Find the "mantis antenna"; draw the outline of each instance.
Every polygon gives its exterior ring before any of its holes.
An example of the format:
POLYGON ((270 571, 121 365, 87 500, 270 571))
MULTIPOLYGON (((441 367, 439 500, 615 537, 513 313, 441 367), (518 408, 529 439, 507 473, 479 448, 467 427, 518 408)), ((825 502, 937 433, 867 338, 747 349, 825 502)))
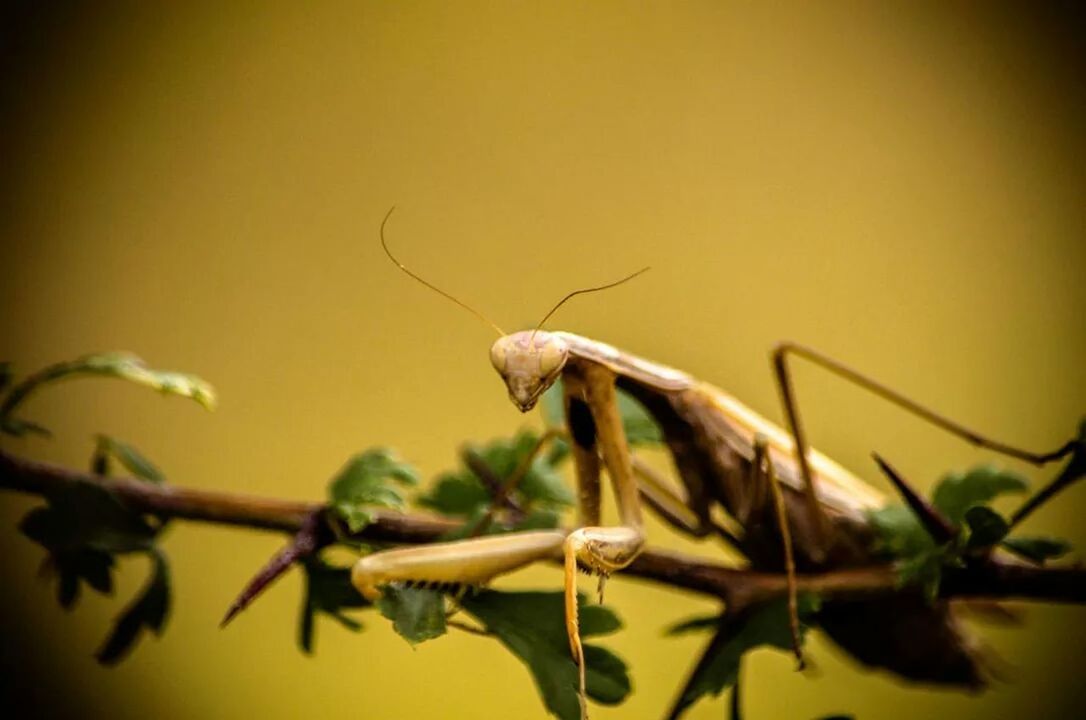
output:
POLYGON ((535 334, 558 309, 569 300, 578 295, 605 290, 615 287, 633 279, 649 270, 650 266, 647 266, 619 280, 604 285, 576 290, 569 293, 560 300, 543 318, 535 327, 529 339, 529 344, 534 338, 535 334))
POLYGON ((396 207, 392 206, 387 213, 380 226, 380 239, 384 251, 391 261, 405 273, 409 276, 428 288, 450 300, 492 327, 501 336, 505 336, 505 332, 491 320, 455 297, 430 283, 419 276, 409 269, 394 256, 389 249, 385 237, 385 226, 396 207))

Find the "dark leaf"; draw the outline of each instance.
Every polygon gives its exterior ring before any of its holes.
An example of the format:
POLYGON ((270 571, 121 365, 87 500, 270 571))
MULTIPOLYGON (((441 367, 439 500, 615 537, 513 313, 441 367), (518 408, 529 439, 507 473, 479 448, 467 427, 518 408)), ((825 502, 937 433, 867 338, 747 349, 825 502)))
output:
MULTIPOLYGON (((791 651, 792 643, 787 601, 781 600, 754 608, 736 617, 717 618, 716 624, 709 625, 703 617, 690 622, 702 627, 716 627, 717 632, 703 653, 674 706, 670 717, 676 718, 700 698, 708 694, 717 695, 736 684, 741 659, 746 652, 763 645, 791 651)), ((800 617, 807 617, 818 610, 819 602, 815 596, 800 595, 800 617)))
POLYGON ((117 458, 123 466, 137 478, 156 484, 160 484, 165 481, 165 475, 150 461, 132 446, 116 439, 105 435, 97 435, 97 453, 103 453, 111 455, 117 458))
POLYGON ((351 458, 329 485, 329 502, 338 515, 346 522, 351 532, 357 532, 372 521, 372 515, 366 508, 379 507, 403 509, 407 503, 399 486, 414 485, 418 482, 417 473, 412 467, 398 459, 392 451, 386 448, 372 448, 351 458))
POLYGON ((413 645, 441 636, 446 632, 446 619, 444 597, 440 591, 430 589, 399 587, 392 584, 384 588, 382 595, 377 604, 382 615, 393 621, 394 630, 413 645))
POLYGON ((141 593, 117 620, 112 632, 96 655, 99 662, 105 665, 114 665, 124 658, 133 648, 143 629, 148 629, 157 635, 161 634, 170 610, 170 588, 169 569, 164 556, 158 550, 149 553, 154 562, 151 578, 141 593))
MULTIPOLYGON (((485 591, 462 599, 462 606, 528 666, 549 712, 564 720, 576 720, 581 716, 578 695, 578 672, 570 652, 565 626, 563 593, 485 591)), ((585 645, 587 694, 599 703, 618 704, 630 693, 630 682, 625 663, 611 652, 600 646, 585 645)), ((580 625, 582 638, 613 632, 622 626, 616 615, 606 608, 594 605, 586 607, 581 596, 580 625)))
POLYGON ((68 569, 64 568, 59 568, 58 574, 57 601, 64 610, 70 610, 75 604, 78 598, 79 592, 79 578, 75 573, 68 569))
POLYGON ((10 361, 0 361, 0 393, 7 389, 13 377, 13 373, 10 361))
POLYGON ((324 613, 352 631, 362 630, 362 624, 345 615, 344 610, 370 607, 370 603, 361 596, 350 581, 350 568, 333 566, 317 558, 310 557, 304 564, 306 586, 299 624, 298 641, 300 648, 307 654, 312 654, 316 613, 324 613))
POLYGON ((988 507, 978 505, 968 509, 965 514, 965 521, 970 530, 967 547, 972 549, 989 547, 999 542, 1005 537, 1009 530, 1008 524, 1001 515, 988 507))
POLYGON ((935 488, 932 499, 933 504, 955 525, 959 525, 963 522, 967 509, 977 505, 985 505, 1003 494, 1025 492, 1028 486, 1025 480, 1016 473, 990 466, 980 466, 963 473, 952 473, 945 476, 935 488))
POLYGON ((100 593, 107 594, 112 593, 112 575, 113 557, 107 553, 85 548, 78 549, 51 553, 48 563, 56 572, 58 582, 57 595, 58 601, 64 609, 71 609, 78 599, 81 581, 100 593))
POLYGON ((141 515, 128 509, 106 490, 87 484, 74 484, 50 497, 48 506, 33 509, 21 521, 20 530, 29 538, 56 553, 86 548, 110 554, 150 550, 159 528, 150 525, 141 515))
POLYGON ((1070 543, 1063 539, 1039 536, 1015 536, 1004 539, 1001 544, 1004 548, 1022 557, 1038 563, 1042 563, 1049 559, 1054 559, 1062 556, 1070 551, 1072 547, 1070 543))

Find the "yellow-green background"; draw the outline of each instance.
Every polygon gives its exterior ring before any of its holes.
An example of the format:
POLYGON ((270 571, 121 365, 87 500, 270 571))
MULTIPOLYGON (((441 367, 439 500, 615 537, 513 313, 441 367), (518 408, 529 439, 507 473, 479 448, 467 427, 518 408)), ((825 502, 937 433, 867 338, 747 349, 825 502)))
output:
MULTIPOLYGON (((56 431, 56 441, 4 441, 8 450, 84 465, 96 430, 137 443, 179 484, 312 500, 349 454, 372 444, 392 444, 430 476, 450 465, 459 442, 506 434, 523 423, 485 359, 493 333, 472 317, 405 278, 382 257, 375 232, 383 213, 397 203, 390 236, 406 263, 510 328, 530 325, 564 292, 653 265, 636 283, 570 304, 552 324, 682 368, 725 387, 771 418, 779 418, 765 352, 780 337, 811 343, 1000 438, 1044 449, 1064 440, 1086 410, 1083 103, 1081 24, 1063 11, 985 4, 761 3, 236 3, 23 6, 5 11, 0 299, 0 354, 24 370, 89 351, 127 348, 160 365, 197 372, 215 383, 223 399, 217 413, 115 382, 80 382, 43 393, 27 410, 56 431)), ((56 608, 51 587, 34 575, 43 554, 13 528, 33 501, 5 494, 0 499, 4 667, 43 713, 119 718, 259 718, 541 717, 542 707, 524 667, 494 642, 455 634, 412 650, 374 615, 360 636, 322 622, 315 657, 302 657, 293 644, 301 581, 291 573, 224 632, 216 624, 242 583, 283 541, 274 535, 176 523, 165 542, 175 572, 175 609, 163 639, 145 642, 118 669, 101 669, 91 658, 112 617, 143 580, 143 561, 122 563, 117 598, 87 597, 71 615, 56 608)), ((1068 716, 1081 701, 1086 617, 1080 608, 1038 606, 1024 629, 983 631, 1013 680, 979 696, 908 688, 881 674, 864 673, 819 639, 810 650, 818 671, 799 676, 783 654, 759 653, 745 666, 747 718, 809 718, 839 710, 870 718, 948 715, 990 718, 1068 716)), ((866 455, 878 448, 919 484, 987 457, 828 378, 804 370, 799 389, 816 444, 883 488, 866 455)), ((681 594, 619 579, 609 597, 628 627, 609 642, 631 663, 636 692, 623 707, 594 711, 597 718, 659 716, 704 638, 663 639, 663 626, 713 605, 681 594)), ((1065 534, 1083 547, 1081 487, 1031 519, 1028 530, 1065 534)), ((538 568, 507 583, 557 588, 557 573, 538 568)), ((683 546, 666 528, 651 526, 653 545, 683 546)), ((722 717, 720 699, 696 706, 692 718, 722 717)))

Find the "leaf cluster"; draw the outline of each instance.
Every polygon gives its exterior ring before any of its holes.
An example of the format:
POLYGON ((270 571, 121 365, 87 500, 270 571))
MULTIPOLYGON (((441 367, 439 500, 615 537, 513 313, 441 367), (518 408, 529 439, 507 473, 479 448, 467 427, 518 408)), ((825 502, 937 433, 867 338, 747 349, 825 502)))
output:
POLYGON ((951 540, 937 544, 915 514, 905 506, 893 505, 870 512, 870 519, 877 536, 875 550, 883 556, 898 562, 900 585, 918 585, 930 601, 937 597, 944 572, 949 568, 962 568, 970 557, 989 552, 996 546, 1037 563, 1060 557, 1072 549, 1065 540, 1042 536, 1010 535, 1012 525, 991 504, 1005 495, 1026 493, 1029 484, 1016 473, 986 464, 967 471, 947 474, 936 485, 931 494, 931 504, 955 530, 951 540))
MULTIPOLYGON (((170 576, 168 559, 157 543, 166 523, 164 519, 137 513, 101 487, 72 483, 48 495, 46 505, 32 509, 19 523, 23 534, 48 552, 42 567, 56 579, 57 602, 66 610, 74 608, 84 587, 105 595, 112 595, 118 556, 143 555, 151 561, 151 572, 145 585, 118 617, 95 657, 104 665, 116 664, 132 650, 145 629, 159 636, 164 629, 170 610, 170 576)), ((213 409, 216 395, 210 385, 194 375, 151 369, 139 358, 129 353, 100 353, 46 367, 14 385, 10 363, 0 363, 0 433, 19 437, 31 434, 50 436, 50 431, 39 423, 15 415, 29 397, 52 383, 83 376, 116 377, 165 393, 191 398, 207 409, 213 409)), ((98 434, 90 464, 94 474, 109 475, 115 463, 137 479, 158 485, 166 481, 162 471, 133 446, 109 435, 98 434)))

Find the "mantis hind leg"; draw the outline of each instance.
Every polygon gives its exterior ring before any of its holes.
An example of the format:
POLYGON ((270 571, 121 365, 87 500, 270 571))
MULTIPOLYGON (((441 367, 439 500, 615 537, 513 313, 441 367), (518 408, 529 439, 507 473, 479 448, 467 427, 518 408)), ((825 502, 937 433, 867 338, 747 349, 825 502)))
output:
POLYGON ((1030 452, 989 438, 914 401, 900 393, 839 361, 809 347, 786 341, 775 346, 771 354, 774 375, 784 409, 789 431, 794 442, 797 462, 806 486, 807 509, 814 528, 817 547, 812 554, 817 557, 824 556, 827 549, 828 522, 816 494, 816 476, 811 470, 808 454, 809 448, 800 416, 788 361, 790 354, 800 357, 862 388, 920 418, 976 446, 1037 465, 1042 465, 1062 457, 1071 451, 1073 444, 1067 444, 1054 451, 1043 453, 1030 452))

